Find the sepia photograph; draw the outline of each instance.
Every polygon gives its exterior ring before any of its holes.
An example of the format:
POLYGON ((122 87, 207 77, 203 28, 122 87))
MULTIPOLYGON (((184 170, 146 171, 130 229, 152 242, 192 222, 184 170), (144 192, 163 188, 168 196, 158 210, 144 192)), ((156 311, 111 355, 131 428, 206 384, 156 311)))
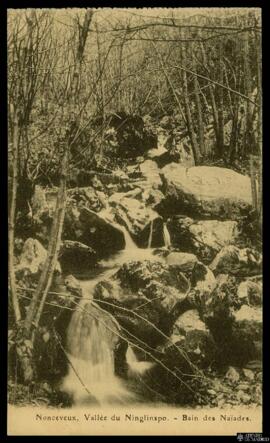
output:
POLYGON ((262 340, 263 323, 262 282, 262 86, 261 9, 252 7, 172 8, 41 8, 7 9, 8 187, 8 435, 233 435, 244 442, 243 432, 262 436, 262 391, 263 373, 262 340))

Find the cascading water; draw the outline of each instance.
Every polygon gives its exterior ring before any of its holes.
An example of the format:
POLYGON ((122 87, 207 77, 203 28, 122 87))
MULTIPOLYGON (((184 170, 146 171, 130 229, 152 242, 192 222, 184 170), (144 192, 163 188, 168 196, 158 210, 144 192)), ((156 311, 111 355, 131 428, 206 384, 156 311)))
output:
POLYGON ((150 227, 150 231, 148 241, 148 248, 151 248, 153 235, 153 222, 155 221, 151 220, 150 227))
POLYGON ((163 235, 164 243, 165 247, 169 247, 171 245, 171 241, 170 234, 168 230, 167 225, 165 222, 163 225, 163 235))
POLYGON ((142 375, 154 365, 154 363, 146 361, 138 361, 138 360, 134 352, 130 346, 129 345, 126 354, 126 361, 128 365, 129 371, 129 375, 131 376, 138 375, 142 375))
POLYGON ((88 301, 85 294, 73 315, 67 331, 67 347, 70 364, 69 373, 65 378, 62 385, 63 390, 73 395, 73 399, 76 404, 89 403, 98 403, 102 404, 115 403, 125 403, 134 399, 134 395, 128 391, 120 378, 116 377, 114 365, 114 348, 117 337, 117 328, 109 314, 103 312, 88 301))
MULTIPOLYGON (((112 215, 106 208, 103 215, 106 220, 122 231, 125 239, 125 249, 108 259, 99 262, 100 271, 97 277, 86 280, 80 280, 80 285, 82 289, 82 299, 73 315, 67 331, 67 341, 66 346, 70 363, 69 371, 62 384, 62 390, 73 395, 73 399, 76 404, 91 402, 96 402, 101 404, 112 403, 127 403, 135 400, 135 395, 128 391, 123 381, 115 375, 114 360, 114 348, 117 331, 116 322, 109 314, 91 302, 95 286, 99 281, 110 278, 115 272, 118 267, 130 260, 160 259, 152 255, 152 249, 146 249, 138 248, 125 227, 115 222, 112 215)), ((130 375, 142 374, 153 365, 149 362, 138 362, 133 350, 128 346, 126 357, 130 375)))

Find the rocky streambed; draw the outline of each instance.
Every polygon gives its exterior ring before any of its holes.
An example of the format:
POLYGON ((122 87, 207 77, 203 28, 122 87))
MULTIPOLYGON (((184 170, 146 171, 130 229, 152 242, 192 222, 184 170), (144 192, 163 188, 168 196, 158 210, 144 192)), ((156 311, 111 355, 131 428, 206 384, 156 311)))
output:
MULTIPOLYGON (((99 324, 111 324, 111 345, 103 349, 103 360, 107 351, 114 355, 109 368, 133 396, 127 401, 157 401, 176 404, 207 404, 222 407, 238 404, 257 405, 261 403, 262 315, 262 257, 257 232, 251 229, 253 221, 251 190, 249 178, 229 169, 209 166, 187 167, 178 163, 169 163, 160 167, 157 159, 143 158, 122 171, 111 174, 91 174, 87 186, 69 189, 62 244, 53 282, 39 329, 40 341, 37 370, 40 389, 47 388, 49 400, 61 404, 74 401, 76 391, 67 382, 71 370, 67 354, 74 353, 74 346, 68 347, 67 332, 73 315, 81 301, 87 299, 99 324)), ((31 238, 20 237, 17 241, 17 255, 16 276, 21 296, 26 310, 46 256, 46 251, 57 189, 37 187, 32 202, 31 238)), ((91 342, 94 334, 98 345, 98 332, 84 313, 78 317, 85 328, 76 331, 87 336, 83 343, 91 343, 92 354, 88 359, 89 366, 100 355, 91 342)), ((105 376, 108 366, 103 364, 98 376, 105 376)), ((102 328, 100 336, 107 336, 102 328)))

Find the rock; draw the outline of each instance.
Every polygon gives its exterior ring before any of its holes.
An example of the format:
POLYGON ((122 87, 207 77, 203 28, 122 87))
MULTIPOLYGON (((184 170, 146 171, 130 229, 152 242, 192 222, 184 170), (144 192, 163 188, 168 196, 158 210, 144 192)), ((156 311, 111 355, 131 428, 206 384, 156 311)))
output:
POLYGON ((143 189, 142 196, 141 195, 142 200, 146 205, 147 206, 155 210, 155 208, 159 206, 160 204, 164 199, 165 198, 163 193, 160 190, 152 188, 152 186, 148 187, 146 185, 143 189))
POLYGON ((172 117, 167 115, 166 115, 162 117, 159 123, 159 125, 162 127, 160 128, 169 129, 172 127, 172 117))
POLYGON ((243 276, 248 275, 252 275, 261 272, 262 262, 262 257, 260 253, 255 250, 250 248, 246 248, 240 249, 235 246, 224 246, 221 250, 216 256, 212 262, 209 267, 215 274, 220 273, 238 274, 243 276))
POLYGON ((135 184, 141 191, 140 200, 153 209, 161 203, 164 198, 165 198, 163 194, 159 189, 161 187, 162 183, 160 176, 160 170, 158 167, 156 162, 151 160, 147 160, 142 163, 139 166, 141 176, 141 180, 137 180, 135 184))
POLYGON ((154 160, 158 166, 162 168, 163 167, 167 164, 174 160, 171 158, 170 152, 166 149, 164 145, 159 143, 160 136, 159 138, 158 136, 158 144, 159 144, 158 148, 154 149, 148 151, 147 155, 149 159, 154 160))
POLYGON ((258 386, 255 386, 253 391, 252 393, 252 397, 257 404, 261 405, 262 403, 262 399, 263 395, 262 391, 262 387, 257 385, 258 386))
POLYGON ((45 189, 38 185, 36 185, 35 188, 34 193, 32 197, 31 203, 33 214, 33 218, 39 219, 41 215, 49 210, 49 207, 47 203, 46 197, 46 193, 45 189))
POLYGON ((239 310, 234 313, 234 317, 236 322, 244 322, 249 321, 261 324, 262 320, 262 310, 259 308, 250 307, 246 305, 243 305, 239 310))
POLYGON ((225 376, 225 380, 226 379, 232 383, 235 384, 239 381, 240 377, 239 373, 234 367, 230 366, 227 371, 225 376))
POLYGON ((171 252, 166 256, 166 261, 168 265, 176 265, 180 267, 183 272, 187 272, 192 271, 195 265, 198 261, 197 257, 193 254, 178 252, 171 252))
POLYGON ((93 249, 97 252, 97 258, 104 257, 109 254, 125 248, 125 241, 123 233, 120 229, 111 222, 104 219, 102 215, 84 207, 78 209, 77 205, 67 207, 64 228, 64 239, 79 242, 93 249))
POLYGON ((189 283, 187 279, 181 271, 181 268, 177 266, 170 266, 163 264, 159 261, 145 261, 143 262, 129 262, 121 267, 116 273, 115 278, 119 279, 121 283, 121 286, 134 292, 141 296, 144 296, 150 300, 159 297, 159 303, 170 313, 172 312, 178 302, 183 300, 189 287, 189 283))
POLYGON ((251 207, 252 201, 251 193, 250 178, 229 169, 216 167, 204 166, 198 166, 186 168, 176 163, 171 163, 163 168, 161 171, 164 183, 166 201, 160 209, 165 213, 172 215, 179 213, 184 213, 191 216, 193 215, 210 218, 215 217, 234 220, 240 215, 244 208, 251 207))
POLYGON ((253 371, 249 369, 243 368, 243 370, 242 370, 245 377, 247 379, 251 381, 253 381, 255 377, 255 376, 253 371))
POLYGON ((90 247, 82 243, 75 241, 67 240, 63 240, 60 250, 60 254, 59 259, 64 272, 66 268, 67 272, 72 268, 76 268, 81 270, 85 268, 89 268, 96 260, 96 252, 90 247))
POLYGON ((231 359, 241 366, 245 365, 248 361, 257 359, 260 360, 262 356, 262 309, 260 308, 243 305, 240 309, 233 312, 233 319, 230 342, 230 347, 231 359))
POLYGON ((174 325, 173 332, 175 336, 178 332, 178 335, 187 335, 188 332, 195 330, 207 332, 207 328, 205 324, 200 318, 199 314, 197 310, 193 309, 194 310, 189 310, 182 314, 176 321, 174 325))
POLYGON ((129 332, 152 346, 164 341, 164 337, 154 328, 147 322, 149 321, 166 334, 170 336, 174 321, 179 315, 181 309, 185 310, 185 301, 186 293, 189 287, 189 282, 177 266, 169 266, 157 261, 144 261, 142 262, 128 262, 120 267, 111 281, 102 281, 96 285, 94 293, 94 299, 105 309, 109 310, 119 322, 121 326, 126 328, 129 332), (104 301, 113 304, 114 306, 105 305, 104 301), (117 309, 118 306, 129 310, 117 309), (146 321, 139 317, 144 317, 146 321))
POLYGON ((118 114, 112 114, 108 117, 107 126, 108 128, 105 134, 107 143, 105 151, 111 155, 122 158, 133 158, 137 156, 142 155, 148 150, 157 146, 157 137, 148 129, 144 125, 143 119, 139 116, 127 114, 123 112, 119 112, 118 114))
POLYGON ((256 375, 256 381, 260 383, 264 382, 263 381, 263 373, 262 372, 258 372, 256 375))
POLYGON ((246 281, 241 282, 239 286, 238 287, 237 294, 238 298, 246 304, 250 304, 252 306, 261 306, 262 304, 262 284, 250 280, 246 280, 246 281))
POLYGON ((190 279, 192 287, 195 292, 199 293, 200 301, 203 297, 207 300, 217 286, 217 282, 213 273, 209 268, 202 263, 198 261, 195 265, 192 271, 190 279))
POLYGON ((158 247, 163 245, 163 223, 162 219, 155 211, 148 207, 141 201, 137 198, 141 195, 141 191, 137 188, 137 194, 123 193, 116 193, 110 197, 109 202, 114 209, 116 221, 125 226, 139 247, 145 247, 150 246, 153 247, 158 247))
POLYGON ((250 387, 249 383, 240 383, 237 387, 238 390, 245 391, 249 391, 250 387))
POLYGON ((246 368, 254 370, 262 370, 262 361, 260 360, 250 360, 245 366, 246 368))
MULTIPOLYGON (((251 360, 261 359, 262 321, 262 308, 244 305, 237 295, 237 281, 235 277, 221 275, 217 280, 217 285, 209 296, 197 298, 194 295, 193 304, 199 311, 201 317, 211 332, 220 351, 219 359, 219 363, 240 366, 246 365, 251 360)), ((191 304, 191 294, 188 294, 188 299, 191 304)))
POLYGON ((240 391, 237 392, 237 398, 241 403, 246 404, 250 403, 251 398, 250 395, 249 395, 244 392, 240 390, 240 391))
POLYGON ((94 189, 94 188, 89 186, 87 187, 73 188, 69 189, 67 195, 68 193, 69 202, 74 203, 79 207, 83 206, 91 210, 91 211, 98 212, 102 210, 104 208, 105 204, 102 200, 101 194, 94 189))
POLYGON ((140 164, 140 170, 142 174, 142 176, 146 179, 147 183, 151 187, 155 189, 158 189, 162 184, 162 182, 160 176, 160 170, 156 162, 152 160, 145 160, 144 162, 140 164))
POLYGON ((82 296, 82 290, 79 282, 74 276, 70 274, 71 275, 66 276, 65 281, 65 285, 68 291, 72 292, 70 293, 76 293, 74 294, 82 296))
MULTIPOLYGON (((31 274, 36 274, 40 272, 46 260, 47 256, 47 251, 37 239, 30 238, 25 241, 18 265, 17 265, 15 270, 16 274, 21 272, 31 274)), ((55 271, 61 273, 61 267, 58 261, 56 266, 55 271)))
POLYGON ((171 336, 174 340, 175 344, 180 350, 180 355, 182 351, 182 356, 179 355, 179 351, 169 342, 165 350, 165 354, 168 359, 174 361, 174 367, 176 367, 185 373, 192 373, 192 366, 190 367, 188 363, 194 364, 198 369, 206 369, 214 359, 216 352, 216 346, 210 332, 205 328, 203 329, 199 329, 187 330, 185 336, 178 335, 178 341, 175 341, 176 333, 171 336))
POLYGON ((58 189, 54 187, 49 189, 39 186, 35 186, 35 191, 31 201, 32 207, 32 218, 31 235, 35 234, 34 235, 43 245, 47 247, 49 240, 52 223, 56 204, 58 189))
POLYGON ((171 236, 172 245, 179 248, 183 251, 193 253, 197 255, 199 259, 207 263, 211 262, 219 251, 225 246, 235 243, 239 234, 236 221, 227 221, 209 220, 195 221, 187 217, 174 216, 166 222, 171 236))
MULTIPOLYGON (((64 227, 63 238, 69 240, 79 240, 80 235, 77 236, 68 232, 70 224, 71 231, 75 229, 76 223, 74 219, 78 218, 79 213, 81 208, 84 207, 96 212, 100 212, 104 207, 106 203, 102 197, 104 194, 96 192, 91 186, 78 188, 72 188, 67 191, 67 204, 64 227)), ((35 235, 44 245, 48 244, 52 222, 53 221, 57 198, 58 188, 46 189, 36 186, 37 190, 33 198, 33 215, 35 231, 35 235)))
MULTIPOLYGON (((233 342, 232 336, 233 312, 237 305, 238 308, 236 292, 237 290, 237 285, 235 281, 235 277, 231 277, 221 274, 218 275, 214 289, 210 292, 206 293, 202 292, 202 296, 196 296, 196 291, 193 297, 193 306, 196 306, 199 311, 201 317, 211 332, 219 350, 218 361, 220 365, 228 364, 232 364, 231 357, 232 342, 233 342)), ((191 296, 190 293, 187 298, 190 300, 191 296)))
POLYGON ((201 319, 208 325, 208 321, 212 326, 211 322, 213 317, 216 318, 215 312, 216 296, 215 297, 216 292, 217 282, 211 270, 204 265, 200 262, 197 262, 194 267, 191 273, 186 274, 186 276, 189 276, 191 283, 191 288, 187 295, 187 299, 189 306, 197 310, 198 310, 201 319))
POLYGON ((216 391, 212 389, 208 389, 207 392, 208 394, 212 396, 216 396, 217 395, 216 391))

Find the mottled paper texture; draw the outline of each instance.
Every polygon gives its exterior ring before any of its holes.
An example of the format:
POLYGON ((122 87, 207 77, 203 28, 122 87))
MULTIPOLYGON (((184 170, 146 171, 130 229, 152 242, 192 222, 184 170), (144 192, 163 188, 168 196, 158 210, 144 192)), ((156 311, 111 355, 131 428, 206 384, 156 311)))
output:
POLYGON ((8 436, 175 435, 180 436, 229 435, 262 432, 262 151, 261 9, 255 8, 62 8, 8 10, 9 231, 8 436))

